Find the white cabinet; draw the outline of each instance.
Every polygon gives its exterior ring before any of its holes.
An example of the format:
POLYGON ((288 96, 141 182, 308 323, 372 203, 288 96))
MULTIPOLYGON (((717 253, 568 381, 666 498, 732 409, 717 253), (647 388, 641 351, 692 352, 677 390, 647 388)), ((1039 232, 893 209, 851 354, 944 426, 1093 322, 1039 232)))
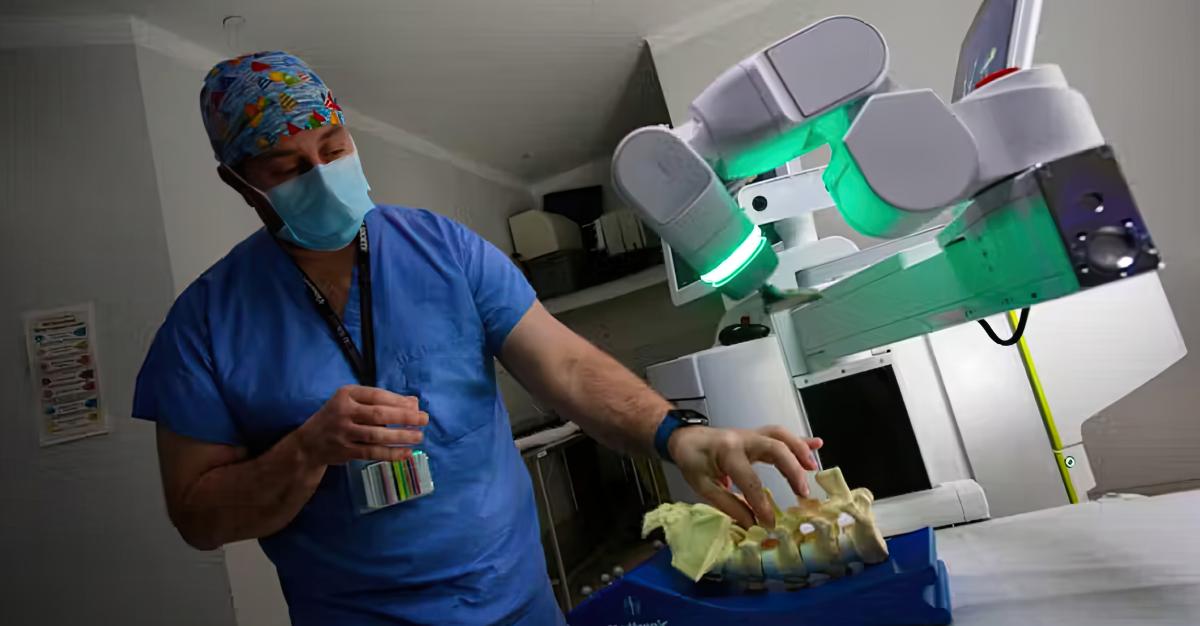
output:
MULTIPOLYGON (((653 387, 681 408, 692 408, 706 415, 714 427, 755 428, 771 425, 781 425, 800 436, 808 436, 808 430, 801 417, 796 398, 778 343, 773 336, 730 346, 720 346, 685 356, 647 368, 647 377, 653 387)), ((755 468, 764 485, 775 495, 781 506, 789 506, 796 503, 791 488, 781 474, 773 468, 760 465, 755 468)), ((663 464, 672 499, 692 502, 699 501, 673 466, 663 464)))

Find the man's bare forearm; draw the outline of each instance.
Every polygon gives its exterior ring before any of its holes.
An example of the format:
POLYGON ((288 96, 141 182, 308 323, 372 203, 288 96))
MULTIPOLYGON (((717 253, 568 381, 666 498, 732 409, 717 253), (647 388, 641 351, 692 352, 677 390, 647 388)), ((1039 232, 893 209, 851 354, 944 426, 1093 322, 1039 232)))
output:
POLYGON ((268 536, 282 529, 294 518, 316 490, 325 472, 326 466, 311 463, 299 443, 297 432, 292 432, 265 453, 253 459, 239 461, 209 469, 187 487, 171 515, 181 534, 189 544, 201 549, 214 549, 229 542, 268 536))
POLYGON ((589 434, 610 448, 633 454, 653 454, 654 433, 671 405, 641 379, 609 355, 580 338, 576 338, 578 344, 572 346, 556 371, 548 374, 547 378, 558 382, 539 392, 558 412, 576 422, 589 434))

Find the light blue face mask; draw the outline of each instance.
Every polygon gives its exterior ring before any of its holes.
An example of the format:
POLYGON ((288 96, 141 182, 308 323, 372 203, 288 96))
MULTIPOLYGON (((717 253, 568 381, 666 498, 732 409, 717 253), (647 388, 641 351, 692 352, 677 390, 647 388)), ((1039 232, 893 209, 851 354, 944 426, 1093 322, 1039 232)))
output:
POLYGON ((326 164, 322 164, 295 178, 278 185, 266 192, 272 206, 285 225, 275 234, 280 238, 307 249, 323 251, 337 250, 349 244, 357 234, 365 215, 374 205, 368 194, 370 187, 364 175, 357 151, 326 164))

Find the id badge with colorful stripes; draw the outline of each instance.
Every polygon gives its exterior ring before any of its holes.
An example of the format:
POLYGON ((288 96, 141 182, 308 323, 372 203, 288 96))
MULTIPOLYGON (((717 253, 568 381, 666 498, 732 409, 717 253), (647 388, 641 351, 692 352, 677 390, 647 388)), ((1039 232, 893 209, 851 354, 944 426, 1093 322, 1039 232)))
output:
POLYGON ((412 453, 402 460, 393 462, 381 461, 372 462, 356 461, 347 464, 347 475, 351 492, 358 513, 363 514, 372 512, 421 497, 433 492, 434 488, 428 455, 419 449, 413 449, 412 453))

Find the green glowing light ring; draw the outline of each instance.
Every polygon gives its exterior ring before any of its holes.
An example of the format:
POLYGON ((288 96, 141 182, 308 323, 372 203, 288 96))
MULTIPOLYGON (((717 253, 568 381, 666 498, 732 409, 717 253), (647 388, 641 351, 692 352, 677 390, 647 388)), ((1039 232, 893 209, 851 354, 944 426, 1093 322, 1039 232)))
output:
POLYGON ((757 224, 744 240, 735 248, 733 252, 714 268, 700 276, 701 281, 717 288, 727 284, 731 280, 742 270, 751 263, 766 245, 766 241, 757 224))

